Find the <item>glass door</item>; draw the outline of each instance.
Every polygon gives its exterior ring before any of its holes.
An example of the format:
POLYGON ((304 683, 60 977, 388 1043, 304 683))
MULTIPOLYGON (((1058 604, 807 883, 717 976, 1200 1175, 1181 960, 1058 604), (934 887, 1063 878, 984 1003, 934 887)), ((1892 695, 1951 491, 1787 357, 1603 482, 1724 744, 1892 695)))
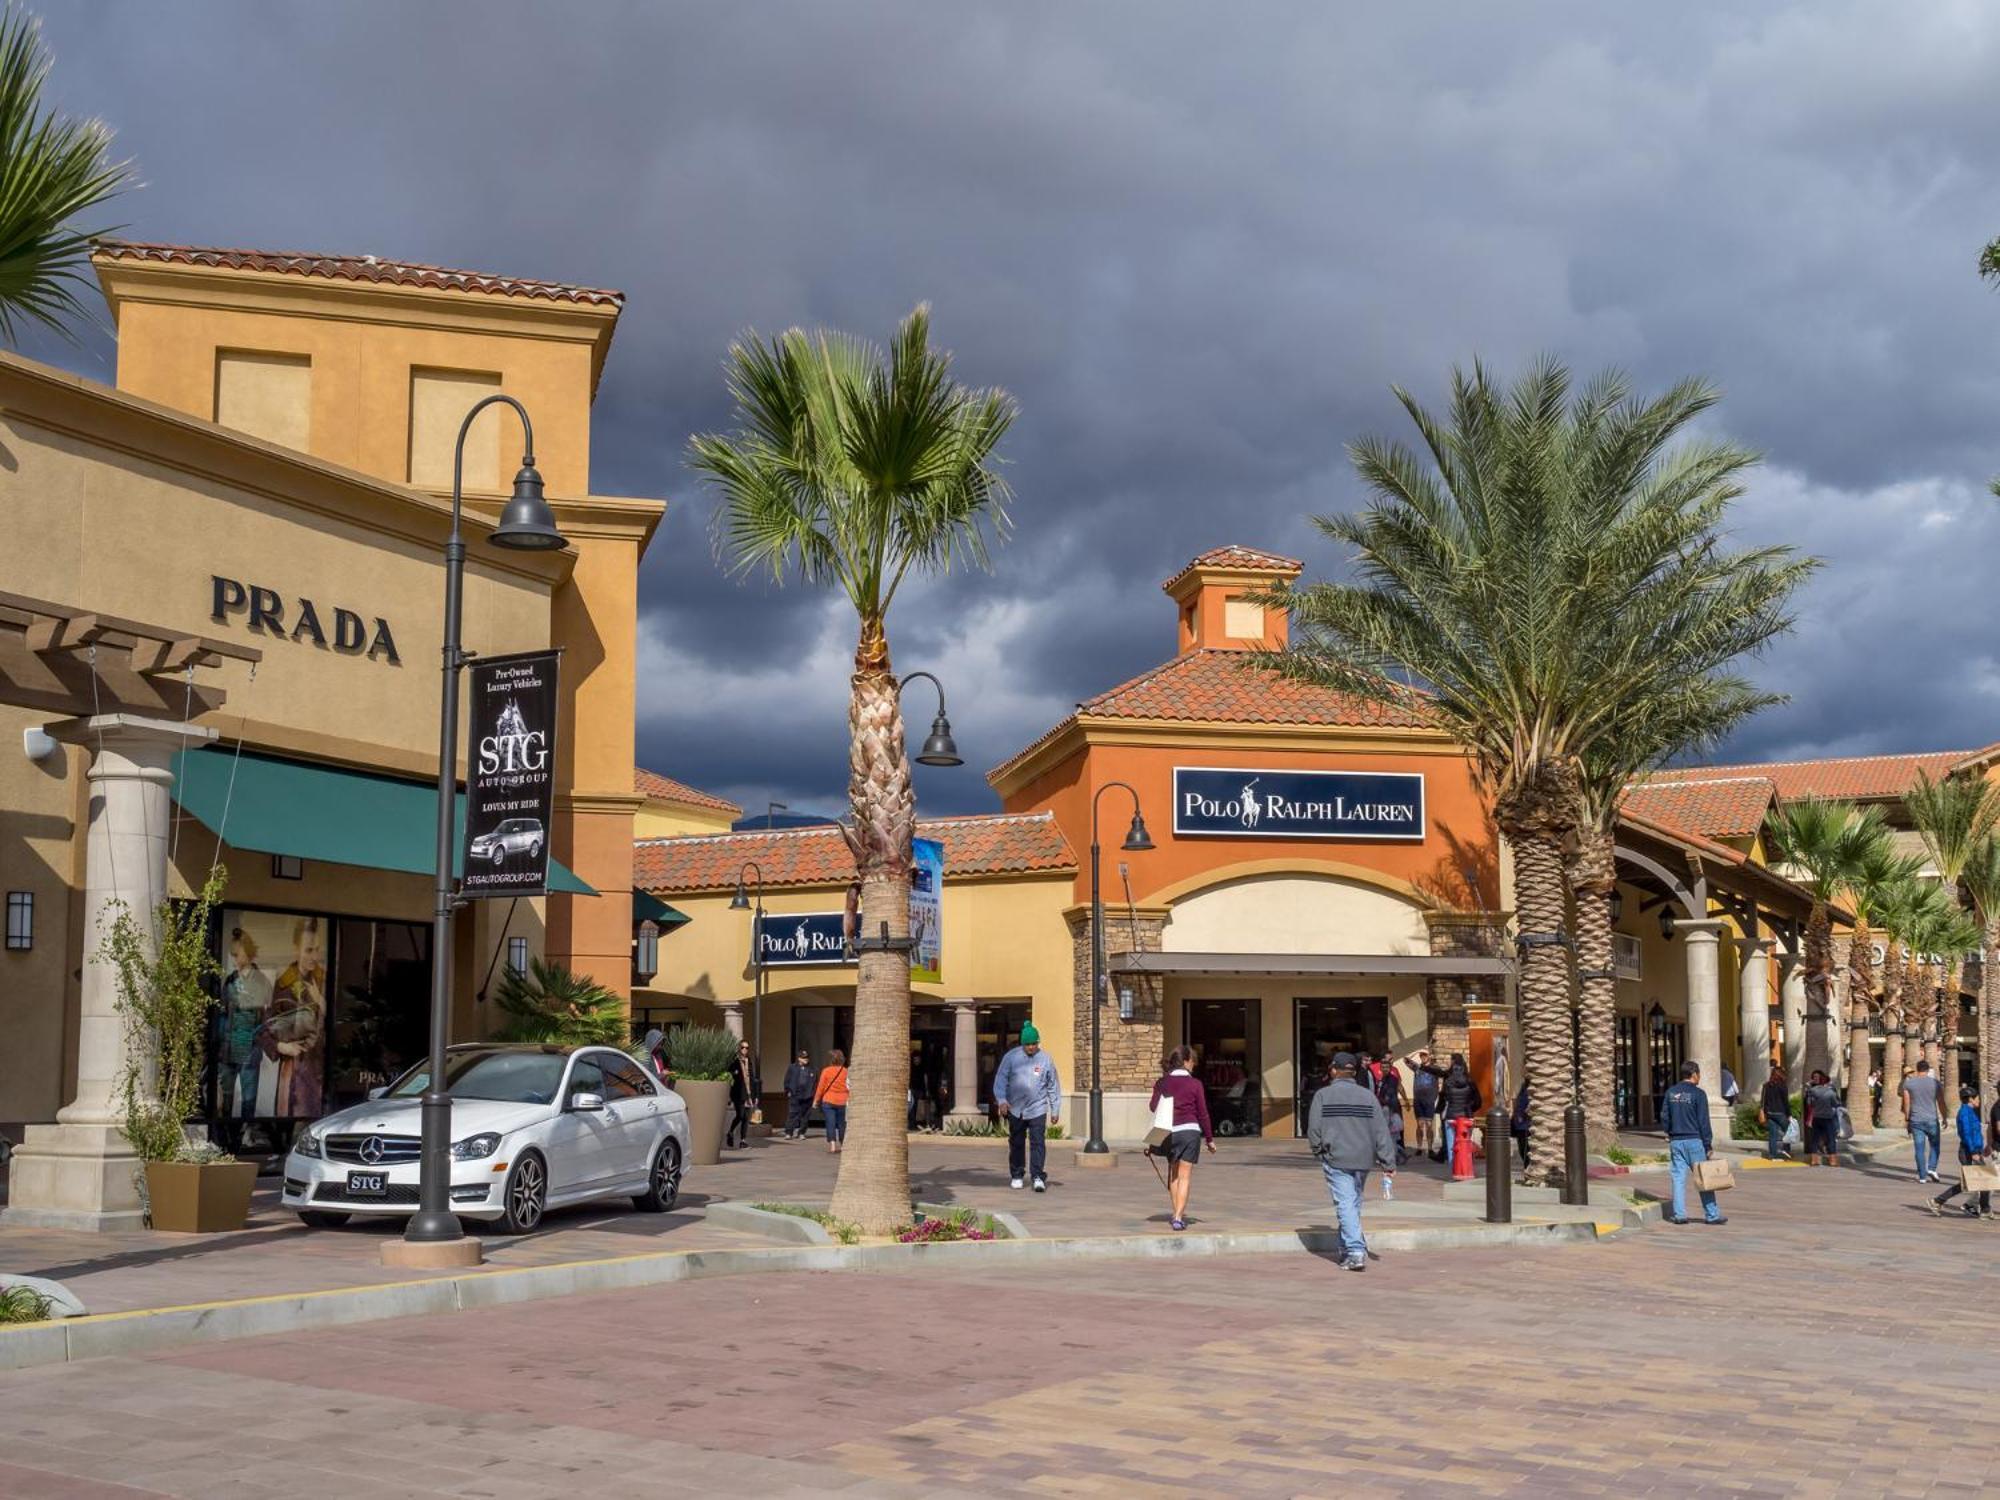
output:
POLYGON ((1614 1079, 1615 1117, 1618 1126, 1629 1128, 1638 1127, 1639 1086, 1639 1050, 1640 1018, 1632 1015, 1620 1015, 1616 1018, 1614 1079))
POLYGON ((1183 1001, 1183 1039, 1199 1053, 1195 1071, 1203 1085, 1213 1127, 1218 1136, 1260 1135, 1263 1122, 1261 1074, 1260 1004, 1252 1000, 1187 1000, 1183 1001))
POLYGON ((1303 1135, 1308 1106, 1314 1093, 1328 1082, 1333 1057, 1343 1050, 1370 1059, 1388 1051, 1388 1002, 1386 997, 1358 998, 1295 999, 1296 1093, 1294 1116, 1294 1135, 1303 1135))

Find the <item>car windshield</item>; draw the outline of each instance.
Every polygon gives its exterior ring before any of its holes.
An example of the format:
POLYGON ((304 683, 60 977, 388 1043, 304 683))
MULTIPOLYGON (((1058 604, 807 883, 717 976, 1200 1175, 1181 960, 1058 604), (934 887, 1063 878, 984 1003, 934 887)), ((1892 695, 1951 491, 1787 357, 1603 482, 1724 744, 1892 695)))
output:
MULTIPOLYGON (((445 1092, 457 1099, 547 1104, 553 1101, 560 1084, 566 1058, 562 1053, 511 1051, 479 1051, 447 1055, 445 1092)), ((405 1074, 389 1091, 389 1098, 420 1097, 429 1083, 428 1066, 420 1064, 405 1074)))

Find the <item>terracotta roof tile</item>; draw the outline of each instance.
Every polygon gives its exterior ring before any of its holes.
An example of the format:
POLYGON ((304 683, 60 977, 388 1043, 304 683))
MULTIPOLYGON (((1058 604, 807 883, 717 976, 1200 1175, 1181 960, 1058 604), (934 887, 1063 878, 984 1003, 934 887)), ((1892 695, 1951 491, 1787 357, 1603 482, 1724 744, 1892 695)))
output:
POLYGON ((1940 779, 1975 753, 1967 751, 1937 752, 1695 767, 1655 772, 1646 779, 1650 783, 1754 777, 1769 779, 1780 802, 1811 796, 1850 799, 1888 799, 1904 797, 1915 785, 1919 771, 1940 779))
POLYGON ((1654 823, 1718 839, 1745 837, 1758 833, 1775 797, 1775 784, 1766 777, 1731 777, 1640 783, 1628 788, 1620 810, 1654 823))
POLYGON ((359 282, 381 283, 623 308, 624 296, 618 291, 384 259, 378 257, 207 247, 101 239, 94 242, 95 253, 103 258, 205 266, 359 282))
POLYGON ((650 799, 703 808, 726 813, 732 818, 742 816, 742 807, 723 798, 701 791, 673 778, 641 768, 635 768, 635 792, 650 799))
POLYGON ((1209 568, 1243 572, 1266 572, 1293 577, 1303 572, 1303 561, 1235 543, 1212 549, 1197 556, 1163 584, 1162 588, 1170 593, 1192 571, 1209 568))
MULTIPOLYGON (((767 887, 841 884, 853 877, 853 858, 838 827, 820 826, 636 841, 634 885, 662 895, 733 888, 745 861, 757 862, 767 887)), ((947 877, 1042 872, 1074 872, 1076 856, 1049 812, 1029 814, 1003 814, 919 820, 916 834, 943 842, 947 877)))

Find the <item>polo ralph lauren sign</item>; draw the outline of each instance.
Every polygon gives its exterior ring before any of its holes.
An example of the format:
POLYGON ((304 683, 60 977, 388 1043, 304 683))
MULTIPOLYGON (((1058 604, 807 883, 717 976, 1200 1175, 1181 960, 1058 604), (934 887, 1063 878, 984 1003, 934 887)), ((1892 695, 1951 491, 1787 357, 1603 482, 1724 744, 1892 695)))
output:
POLYGON ((780 914, 765 912, 759 924, 758 938, 759 960, 765 967, 823 966, 853 963, 856 957, 847 949, 846 920, 844 912, 796 914, 780 914))
POLYGON ((1422 841, 1425 821, 1423 776, 1410 773, 1291 771, 1177 766, 1174 772, 1174 831, 1177 836, 1422 841))

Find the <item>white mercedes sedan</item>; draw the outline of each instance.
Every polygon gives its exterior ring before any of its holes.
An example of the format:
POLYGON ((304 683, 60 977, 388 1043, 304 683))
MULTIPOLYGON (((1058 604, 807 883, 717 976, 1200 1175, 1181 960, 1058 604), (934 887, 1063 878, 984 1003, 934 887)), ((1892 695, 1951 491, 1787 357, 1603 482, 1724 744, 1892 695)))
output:
MULTIPOLYGON (((666 1212, 677 1202, 689 1138, 685 1101, 632 1057, 612 1047, 464 1043, 447 1052, 446 1085, 452 1099, 450 1207, 461 1218, 488 1221, 503 1234, 535 1230, 549 1208, 600 1198, 628 1195, 641 1212, 666 1212)), ((315 1121, 297 1136, 284 1165, 283 1204, 315 1227, 336 1227, 355 1214, 408 1217, 418 1208, 421 1096, 428 1083, 428 1064, 420 1064, 371 1099, 315 1121)))

